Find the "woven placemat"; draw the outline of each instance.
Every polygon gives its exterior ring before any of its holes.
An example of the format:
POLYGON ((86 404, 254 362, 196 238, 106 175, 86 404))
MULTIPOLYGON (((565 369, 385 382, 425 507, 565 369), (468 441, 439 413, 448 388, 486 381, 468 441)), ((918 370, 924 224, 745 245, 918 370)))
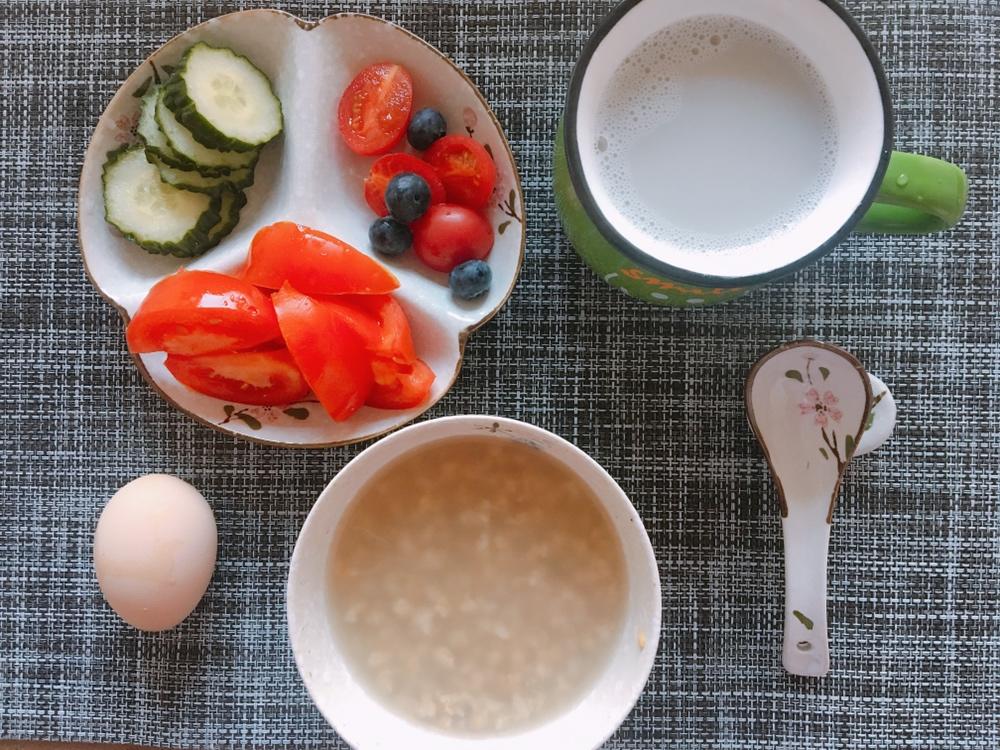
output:
MULTIPOLYGON (((664 603, 662 646, 647 692, 608 748, 1000 748, 1000 500, 999 223, 1000 5, 994 0, 852 0, 848 3, 884 57, 893 84, 900 148, 939 155, 967 167, 972 183, 971 212, 956 232, 928 238, 854 238, 809 271, 731 305, 693 312, 655 309, 620 298, 581 265, 559 230, 550 189, 551 142, 574 61, 586 36, 612 4, 607 0, 510 0, 474 2, 383 1, 284 3, 282 7, 312 20, 339 10, 363 10, 387 17, 423 36, 463 66, 495 105, 518 157, 528 197, 530 242, 523 277, 509 306, 471 341, 461 379, 430 416, 491 412, 533 422, 571 439, 609 469, 633 499, 648 526, 662 570, 664 603), (770 347, 806 334, 846 346, 892 386, 902 409, 894 442, 852 467, 834 529, 830 579, 833 674, 823 681, 790 678, 780 666, 782 563, 777 511, 768 473, 746 426, 739 389, 750 364, 770 347)), ((320 489, 359 449, 295 452, 257 446, 209 431, 171 409, 144 384, 127 356, 119 318, 87 284, 76 248, 75 191, 84 148, 96 119, 122 80, 160 43, 200 20, 258 3, 5 0, 0 7, 0 284, 5 400, 0 426, 0 738, 124 742, 176 748, 344 748, 309 701, 294 668, 284 626, 283 594, 287 565, 298 529, 320 489), (201 488, 217 510, 221 544, 217 573, 197 613, 174 632, 144 636, 122 625, 103 603, 92 572, 91 538, 99 509, 118 485, 151 470, 175 473, 201 488)))

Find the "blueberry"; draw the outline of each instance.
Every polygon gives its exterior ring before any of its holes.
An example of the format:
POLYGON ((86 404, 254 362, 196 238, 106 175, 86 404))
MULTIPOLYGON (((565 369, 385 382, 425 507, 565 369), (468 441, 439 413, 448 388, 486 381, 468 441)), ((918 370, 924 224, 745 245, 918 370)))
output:
POLYGON ((409 227, 390 217, 384 217, 377 220, 372 224, 369 230, 369 238, 373 249, 378 253, 389 256, 398 256, 403 254, 411 247, 413 240, 409 227))
POLYGON ((431 108, 424 108, 415 113, 412 117, 407 134, 408 141, 412 147, 418 150, 425 150, 447 133, 447 122, 441 113, 431 108))
POLYGON ((417 220, 426 213, 431 201, 431 190, 426 180, 417 174, 409 172, 405 172, 397 175, 391 179, 386 189, 384 197, 386 205, 392 217, 398 221, 407 224, 417 220))
POLYGON ((490 289, 492 278, 492 272, 490 267, 486 262, 479 260, 473 260, 461 264, 451 271, 449 282, 452 291, 458 298, 470 300, 485 294, 490 289))

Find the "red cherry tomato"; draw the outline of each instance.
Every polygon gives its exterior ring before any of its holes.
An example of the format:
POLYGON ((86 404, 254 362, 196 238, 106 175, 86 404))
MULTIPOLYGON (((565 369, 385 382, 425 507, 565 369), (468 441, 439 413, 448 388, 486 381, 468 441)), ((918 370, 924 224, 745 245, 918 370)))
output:
POLYGON ((344 92, 340 101, 338 111, 339 130, 347 146, 353 151, 361 155, 373 155, 386 153, 402 139, 410 119, 413 97, 413 84, 410 74, 400 65, 388 63, 378 63, 367 67, 357 75, 344 92))
POLYGON ((168 355, 165 365, 178 381, 197 392, 223 400, 252 405, 279 406, 302 400, 309 394, 309 387, 287 349, 282 348, 268 351, 218 353, 189 357, 172 354, 168 355))
POLYGON ((129 348, 134 354, 165 351, 171 354, 191 356, 215 352, 250 349, 279 338, 280 334, 272 304, 266 295, 246 281, 214 272, 181 270, 154 285, 127 327, 126 335, 129 348))
POLYGON ((378 216, 387 216, 389 212, 384 200, 385 191, 391 179, 398 174, 406 172, 414 173, 425 179, 430 187, 432 204, 443 203, 446 198, 445 188, 437 174, 429 164, 410 154, 396 153, 383 156, 374 163, 369 176, 365 179, 364 188, 366 202, 378 216))
POLYGON ((435 376, 433 371, 421 360, 415 360, 410 366, 377 359, 372 363, 376 373, 376 381, 368 397, 367 404, 375 408, 386 409, 409 409, 422 405, 428 399, 435 376))
POLYGON ((357 335, 347 324, 331 315, 321 303, 286 284, 272 296, 279 325, 287 346, 304 377, 323 406, 335 421, 344 421, 365 404, 373 386, 373 376, 370 358, 357 335))
POLYGON ((486 150, 481 144, 470 137, 459 135, 447 135, 438 140, 424 153, 424 158, 436 171, 445 187, 448 201, 454 203, 478 210, 484 208, 489 202, 496 185, 497 175, 495 163, 486 150))
POLYGON ((399 287, 396 277, 380 264, 344 242, 328 234, 290 222, 279 222, 259 230, 252 241, 247 266, 242 276, 253 284, 269 289, 279 289, 287 282, 304 294, 327 295, 352 294, 386 294, 399 287))
POLYGON ((484 260, 490 253, 494 243, 493 228, 480 214, 465 207, 448 204, 442 204, 431 207, 425 215, 411 226, 414 239, 414 249, 419 258, 429 267, 438 271, 449 272, 458 265, 469 260, 484 260))

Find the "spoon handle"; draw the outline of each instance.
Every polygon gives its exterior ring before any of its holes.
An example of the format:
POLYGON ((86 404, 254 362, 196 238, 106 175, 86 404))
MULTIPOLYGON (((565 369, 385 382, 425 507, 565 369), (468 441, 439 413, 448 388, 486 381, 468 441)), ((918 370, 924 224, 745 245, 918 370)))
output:
MULTIPOLYGON (((826 604, 827 562, 830 534, 830 526, 823 515, 800 511, 783 518, 786 593, 783 656, 783 665, 789 673, 802 676, 821 677, 828 673, 830 665, 826 604)), ((796 508, 796 503, 789 503, 789 508, 796 508)))

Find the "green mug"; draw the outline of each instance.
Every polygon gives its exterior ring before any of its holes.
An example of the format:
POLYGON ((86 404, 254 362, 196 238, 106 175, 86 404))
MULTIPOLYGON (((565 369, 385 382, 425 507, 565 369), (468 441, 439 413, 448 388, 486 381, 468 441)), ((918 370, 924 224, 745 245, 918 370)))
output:
MULTIPOLYGON (((955 226, 966 210, 968 180, 960 167, 931 157, 893 152, 894 120, 887 78, 873 47, 855 20, 833 0, 625 0, 602 22, 585 47, 573 75, 568 100, 555 142, 554 186, 558 210, 567 235, 580 256, 609 284, 636 298, 660 305, 697 306, 726 302, 764 284, 790 274, 827 254, 850 233, 911 234, 938 232, 955 226), (663 81, 665 71, 642 61, 654 44, 677 46, 680 30, 696 41, 683 70, 694 71, 679 90, 680 107, 712 75, 699 72, 712 54, 733 49, 729 34, 712 33, 713 23, 746 35, 747 45, 768 43, 768 54, 794 55, 795 64, 782 64, 760 78, 766 87, 781 71, 800 64, 821 93, 807 92, 828 104, 829 148, 823 183, 798 215, 722 252, 686 247, 674 237, 655 234, 622 207, 622 188, 642 183, 608 182, 604 149, 609 107, 631 89, 615 76, 628 63, 663 81)), ((692 142, 690 159, 705 158, 705 171, 736 173, 726 184, 727 194, 769 200, 767 180, 757 181, 746 165, 767 157, 783 169, 803 141, 789 120, 786 155, 783 100, 773 105, 764 97, 739 104, 738 96, 748 96, 741 87, 733 98, 736 115, 707 131, 740 136, 716 149, 692 142), (760 147, 731 151, 756 137, 760 147)), ((675 194, 707 205, 722 219, 728 219, 708 176, 683 174, 689 181, 671 187, 675 194)), ((746 69, 755 69, 756 59, 746 50, 746 69)), ((646 157, 633 154, 622 162, 641 164, 646 157)), ((656 212, 655 195, 641 196, 656 212)), ((636 111, 649 112, 649 102, 640 102, 636 111)))

